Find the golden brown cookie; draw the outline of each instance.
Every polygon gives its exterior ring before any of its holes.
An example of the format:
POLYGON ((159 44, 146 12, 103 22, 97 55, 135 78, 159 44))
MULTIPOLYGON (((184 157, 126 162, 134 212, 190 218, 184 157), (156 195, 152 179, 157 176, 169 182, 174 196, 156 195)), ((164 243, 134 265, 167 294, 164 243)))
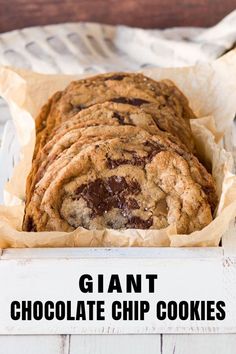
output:
MULTIPOLYGON (((48 163, 52 158, 50 152, 52 148, 55 156, 61 152, 60 149, 63 144, 65 148, 71 144, 71 139, 68 133, 73 130, 91 126, 106 125, 128 125, 137 126, 146 130, 152 134, 163 134, 168 135, 169 139, 179 144, 184 143, 189 150, 192 151, 194 145, 189 124, 190 123, 182 118, 175 117, 167 110, 159 110, 159 107, 155 104, 148 104, 142 108, 136 107, 126 104, 108 102, 95 105, 83 110, 68 120, 63 123, 56 129, 52 131, 46 144, 38 153, 33 160, 31 171, 27 181, 27 196, 26 205, 29 201, 33 190, 38 180, 37 176, 41 176, 44 170, 48 163), (55 149, 58 145, 59 150, 55 149)), ((76 134, 72 134, 72 138, 76 139, 76 134)))
POLYGON ((111 73, 109 74, 98 75, 89 78, 72 82, 63 92, 57 92, 49 101, 50 109, 44 109, 49 114, 42 114, 36 119, 37 135, 35 150, 35 156, 40 148, 45 145, 53 129, 76 114, 80 111, 95 104, 110 101, 117 103, 123 103, 138 107, 143 107, 147 104, 154 103, 158 106, 158 111, 169 111, 175 117, 180 117, 187 120, 194 117, 194 114, 190 108, 186 98, 178 88, 170 80, 155 81, 141 74, 127 73, 111 73))
POLYGON ((189 233, 204 227, 212 220, 212 215, 217 201, 213 179, 195 157, 163 137, 151 135, 137 128, 132 128, 140 131, 140 135, 136 134, 102 141, 91 144, 81 150, 74 150, 71 155, 67 152, 63 153, 48 169, 36 188, 30 204, 31 208, 27 214, 25 220, 24 229, 28 231, 42 231, 47 230, 70 231, 80 226, 90 229, 112 228, 117 229, 127 228, 160 229, 169 225, 176 224, 178 233, 189 233))
MULTIPOLYGON (((47 186, 50 184, 53 177, 57 172, 59 170, 67 165, 73 157, 77 154, 84 148, 97 141, 105 140, 120 136, 125 137, 137 137, 137 140, 140 136, 149 138, 149 134, 144 130, 140 128, 128 125, 126 126, 106 125, 102 126, 99 125, 95 127, 93 126, 86 128, 79 128, 70 130, 65 134, 59 134, 55 136, 55 140, 49 141, 42 150, 40 154, 40 164, 36 165, 37 159, 34 160, 32 169, 27 181, 27 198, 25 212, 26 210, 26 215, 32 207, 32 203, 30 203, 32 194, 37 186, 42 177, 46 174, 49 178, 47 180, 47 186), (49 173, 46 173, 47 169, 49 169, 49 173), (33 169, 34 165, 36 169, 33 169)), ((173 142, 173 137, 161 132, 161 135, 165 136, 166 141, 173 142)), ((45 189, 44 185, 43 189, 45 189)))

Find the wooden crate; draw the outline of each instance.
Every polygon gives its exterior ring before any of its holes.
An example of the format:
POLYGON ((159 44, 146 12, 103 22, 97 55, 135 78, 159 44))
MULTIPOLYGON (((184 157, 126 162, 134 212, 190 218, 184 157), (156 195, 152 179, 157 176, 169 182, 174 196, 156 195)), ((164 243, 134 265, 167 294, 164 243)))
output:
MULTIPOLYGON (((40 249, 10 249, 2 250, 0 254, 0 282, 1 286, 0 309, 0 334, 93 334, 150 333, 236 333, 236 230, 234 222, 222 239, 221 247, 197 248, 108 248, 40 249), (60 300, 64 301, 71 300, 74 304, 78 301, 105 301, 106 305, 105 320, 90 321, 89 319, 77 321, 42 320, 20 321, 10 319, 10 302, 23 300, 42 301, 51 300, 55 302, 60 300), (156 304, 159 300, 168 302, 173 300, 177 302, 194 300, 209 301, 225 301, 226 316, 224 320, 166 320, 156 320, 156 304), (108 280, 111 274, 119 274, 123 286, 127 274, 141 274, 145 281, 146 274, 157 274, 156 288, 154 293, 149 293, 145 283, 142 293, 99 293, 95 288, 93 294, 80 292, 78 282, 81 274, 91 274, 95 280, 98 274, 105 274, 108 280), (117 301, 149 301, 150 309, 143 320, 114 320, 111 315, 112 302, 117 301)), ((14 161, 13 156, 17 147, 12 130, 11 123, 8 124, 1 152, 1 157, 8 161, 14 161)), ((224 142, 227 149, 234 152, 234 127, 230 127, 224 142)), ((5 178, 11 169, 10 166, 6 171, 5 178)), ((2 173, 2 185, 4 174, 2 173)))

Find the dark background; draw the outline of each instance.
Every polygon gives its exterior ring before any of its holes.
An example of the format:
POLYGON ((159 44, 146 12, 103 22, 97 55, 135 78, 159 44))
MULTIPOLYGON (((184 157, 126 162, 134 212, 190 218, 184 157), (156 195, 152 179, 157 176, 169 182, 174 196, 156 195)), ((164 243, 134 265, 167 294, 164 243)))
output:
POLYGON ((3 32, 24 27, 74 21, 84 21, 101 22, 109 24, 122 24, 146 28, 160 28, 178 26, 201 26, 206 27, 214 25, 226 15, 236 8, 236 0, 138 0, 0 0, 0 32, 3 32))

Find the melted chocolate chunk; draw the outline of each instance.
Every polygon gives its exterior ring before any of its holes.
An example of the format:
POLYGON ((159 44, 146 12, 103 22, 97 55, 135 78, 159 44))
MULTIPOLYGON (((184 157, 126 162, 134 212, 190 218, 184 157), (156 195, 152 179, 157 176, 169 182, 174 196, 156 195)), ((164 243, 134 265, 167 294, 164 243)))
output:
POLYGON ((162 151, 166 151, 166 149, 163 145, 156 143, 154 143, 147 141, 143 145, 149 148, 149 149, 146 156, 141 157, 136 154, 136 152, 127 150, 125 151, 131 154, 131 158, 129 159, 124 159, 126 158, 120 159, 112 159, 111 157, 107 156, 107 165, 109 169, 114 169, 121 165, 130 164, 128 165, 139 166, 144 167, 146 164, 151 162, 154 156, 161 152, 162 151))
POLYGON ((109 157, 107 159, 107 165, 109 169, 114 169, 121 165, 125 165, 126 164, 136 166, 145 166, 145 158, 141 158, 136 155, 132 155, 134 156, 130 159, 116 159, 116 160, 109 157))
POLYGON ((150 219, 144 220, 137 216, 132 216, 131 218, 130 216, 128 223, 126 225, 127 228, 149 229, 153 224, 153 219, 152 217, 148 218, 150 219))
POLYGON ((85 185, 86 184, 81 185, 76 191, 73 199, 78 199, 82 197, 87 203, 89 207, 93 212, 92 217, 95 217, 96 215, 100 216, 107 212, 113 208, 118 208, 123 210, 127 214, 130 209, 139 209, 138 203, 131 198, 127 198, 127 195, 132 194, 134 195, 140 193, 141 188, 138 182, 134 180, 128 183, 124 177, 120 176, 112 176, 106 179, 98 179, 85 185))
POLYGON ((28 216, 27 219, 26 226, 26 230, 29 231, 33 232, 37 232, 37 228, 35 224, 32 216, 28 216))
POLYGON ((141 192, 141 188, 139 184, 136 180, 132 180, 131 182, 130 180, 129 186, 130 187, 126 190, 133 194, 135 194, 135 195, 140 193, 141 192))
POLYGON ((125 125, 125 121, 124 117, 122 117, 120 113, 116 112, 114 112, 113 115, 114 119, 115 117, 121 125, 125 125))
POLYGON ((116 103, 120 103, 127 104, 135 106, 140 106, 144 104, 151 103, 143 99, 137 98, 118 97, 116 98, 114 98, 109 101, 116 103))
POLYGON ((217 201, 215 194, 215 191, 213 187, 207 186, 202 186, 202 188, 204 192, 205 193, 207 198, 210 205, 211 211, 213 216, 216 207, 217 201))
POLYGON ((126 204, 129 210, 130 209, 140 209, 139 205, 136 199, 132 198, 129 198, 126 203, 126 204))
POLYGON ((161 149, 165 147, 164 146, 158 143, 151 141, 147 141, 149 140, 145 141, 143 145, 146 147, 151 148, 149 149, 153 150, 157 149, 157 147, 161 149))
POLYGON ((202 186, 202 188, 204 192, 207 196, 213 192, 214 190, 212 187, 208 186, 202 186))
MULTIPOLYGON (((83 198, 87 202, 88 206, 92 211, 92 217, 101 216, 113 208, 117 208, 121 210, 121 214, 127 219, 125 226, 129 228, 149 229, 153 224, 153 219, 151 216, 146 220, 140 218, 140 217, 132 215, 131 210, 139 209, 140 207, 136 199, 130 196, 130 194, 135 195, 139 194, 141 192, 141 188, 138 182, 134 180, 127 182, 123 176, 112 176, 106 179, 102 179, 100 178, 90 183, 81 185, 76 191, 76 195, 75 199, 83 198)), ((108 221, 108 226, 112 227, 113 223, 108 221)))
POLYGON ((122 81, 125 77, 125 75, 120 74, 116 74, 114 75, 113 75, 105 79, 105 81, 109 80, 122 81))
POLYGON ((165 146, 156 142, 145 141, 144 146, 150 148, 150 149, 149 153, 148 151, 147 162, 151 162, 152 158, 159 153, 167 150, 165 146))
POLYGON ((76 195, 80 195, 84 190, 86 188, 86 184, 82 184, 81 186, 77 188, 75 192, 76 192, 76 195))
POLYGON ((129 186, 126 181, 124 177, 120 176, 112 176, 108 178, 108 186, 111 194, 112 193, 119 193, 123 191, 125 189, 130 190, 129 186))

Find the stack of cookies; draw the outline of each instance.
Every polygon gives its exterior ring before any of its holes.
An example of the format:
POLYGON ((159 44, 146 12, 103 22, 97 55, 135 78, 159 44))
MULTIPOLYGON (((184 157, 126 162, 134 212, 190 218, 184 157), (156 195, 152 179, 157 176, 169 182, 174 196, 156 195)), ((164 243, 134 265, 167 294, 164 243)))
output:
POLYGON ((195 156, 194 141, 190 126, 190 119, 195 117, 186 98, 178 88, 169 80, 155 81, 141 74, 114 73, 96 76, 73 82, 63 91, 55 93, 43 108, 36 120, 36 142, 31 171, 27 181, 25 215, 23 223, 23 231, 72 231, 80 226, 89 229, 161 229, 174 224, 178 233, 189 233, 201 229, 211 222, 217 201, 213 178, 195 156))

